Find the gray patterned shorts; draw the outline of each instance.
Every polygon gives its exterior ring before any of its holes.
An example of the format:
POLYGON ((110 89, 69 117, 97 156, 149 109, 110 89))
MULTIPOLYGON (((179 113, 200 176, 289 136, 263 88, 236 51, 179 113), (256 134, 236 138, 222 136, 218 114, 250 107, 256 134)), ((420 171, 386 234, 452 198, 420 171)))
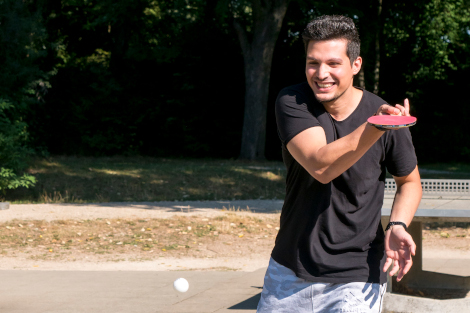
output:
POLYGON ((386 290, 386 284, 368 283, 358 282, 341 284, 335 283, 316 283, 307 281, 296 276, 293 271, 279 264, 271 258, 264 280, 264 284, 257 310, 257 313, 284 313, 288 312, 303 313, 341 313, 345 312, 358 313, 373 313, 381 312, 382 308, 383 297, 386 290))

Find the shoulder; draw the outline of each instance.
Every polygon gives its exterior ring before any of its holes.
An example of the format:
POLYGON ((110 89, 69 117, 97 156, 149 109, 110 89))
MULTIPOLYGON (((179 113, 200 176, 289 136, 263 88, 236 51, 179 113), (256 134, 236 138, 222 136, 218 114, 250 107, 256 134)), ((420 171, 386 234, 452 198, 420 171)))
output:
POLYGON ((314 100, 313 92, 307 82, 304 82, 299 84, 289 86, 282 89, 279 93, 277 100, 277 102, 281 101, 293 101, 299 104, 304 104, 314 100))
POLYGON ((284 145, 285 145, 295 136, 304 130, 316 126, 320 126, 317 116, 318 116, 316 108, 318 102, 316 102, 313 92, 307 82, 290 86, 282 89, 276 101, 275 109, 276 123, 277 121, 279 135, 284 145))
POLYGON ((365 103, 369 106, 374 107, 372 108, 378 109, 381 105, 386 104, 388 104, 388 102, 384 100, 380 97, 375 94, 363 89, 363 97, 364 103, 365 103))

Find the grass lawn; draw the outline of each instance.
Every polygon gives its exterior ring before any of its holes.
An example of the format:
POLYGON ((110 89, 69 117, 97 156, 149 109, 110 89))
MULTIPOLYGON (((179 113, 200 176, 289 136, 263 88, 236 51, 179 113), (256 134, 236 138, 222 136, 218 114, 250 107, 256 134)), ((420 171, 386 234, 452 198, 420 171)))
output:
MULTIPOLYGON (((232 160, 202 159, 172 159, 141 157, 67 157, 57 156, 46 159, 34 159, 28 171, 39 180, 35 187, 28 189, 22 188, 5 193, 5 200, 14 203, 76 203, 99 202, 200 200, 284 199, 285 185, 285 168, 282 162, 269 161, 263 162, 247 162, 232 160)), ((420 166, 422 178, 435 178, 470 179, 470 164, 425 164, 420 166)))
POLYGON ((285 168, 281 162, 245 162, 228 160, 191 159, 187 160, 139 157, 102 157, 98 158, 84 157, 53 157, 46 159, 34 159, 28 171, 39 180, 35 187, 28 189, 22 188, 7 192, 5 199, 14 203, 48 203, 72 202, 76 203, 97 202, 133 201, 217 200, 246 199, 282 199, 284 195, 284 188, 285 168))

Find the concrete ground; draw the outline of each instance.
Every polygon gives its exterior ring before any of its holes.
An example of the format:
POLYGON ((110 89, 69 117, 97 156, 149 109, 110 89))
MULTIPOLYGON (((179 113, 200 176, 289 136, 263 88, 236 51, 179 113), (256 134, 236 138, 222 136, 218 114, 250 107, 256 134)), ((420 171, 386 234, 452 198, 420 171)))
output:
POLYGON ((197 272, 193 271, 161 272, 93 272, 71 271, 0 271, 0 312, 17 313, 33 312, 38 313, 61 313, 84 312, 116 313, 185 312, 255 312, 262 286, 265 269, 260 269, 254 272, 197 272), (190 287, 186 293, 178 293, 172 288, 173 281, 180 277, 187 279, 190 287))
MULTIPOLYGON (((59 271, 0 271, 0 312, 11 313, 76 313, 80 312, 119 313, 175 312, 186 313, 207 313, 211 312, 254 313, 260 296, 265 268, 251 272, 204 272, 186 271, 164 272, 139 272, 119 271, 115 272, 59 271), (181 276, 188 280, 190 287, 186 293, 180 293, 173 290, 172 285, 173 281, 181 276)), ((422 313, 470 312, 470 299, 436 300, 390 294, 386 294, 384 302, 384 312, 422 313)))

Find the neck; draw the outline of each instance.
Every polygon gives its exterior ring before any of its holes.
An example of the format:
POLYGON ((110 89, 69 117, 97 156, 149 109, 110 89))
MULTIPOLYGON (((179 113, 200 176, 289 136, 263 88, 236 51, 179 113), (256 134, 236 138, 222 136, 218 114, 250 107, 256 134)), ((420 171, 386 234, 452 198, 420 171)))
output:
POLYGON ((345 119, 352 114, 359 104, 362 98, 363 92, 362 90, 355 88, 351 85, 339 98, 333 101, 329 102, 324 102, 322 103, 326 110, 335 120, 340 121, 345 119))

